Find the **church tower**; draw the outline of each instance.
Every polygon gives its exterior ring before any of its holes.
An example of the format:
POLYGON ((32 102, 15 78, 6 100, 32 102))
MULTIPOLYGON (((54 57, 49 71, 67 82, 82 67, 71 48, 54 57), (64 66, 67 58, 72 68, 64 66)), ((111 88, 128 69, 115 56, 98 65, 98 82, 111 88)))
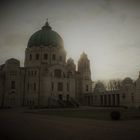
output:
POLYGON ((90 62, 87 56, 87 54, 83 53, 83 55, 82 53, 78 62, 78 73, 79 71, 81 75, 83 80, 91 80, 91 75, 90 66, 90 62))
POLYGON ((90 62, 88 58, 86 53, 82 53, 78 62, 78 72, 80 76, 79 77, 79 84, 80 86, 78 87, 81 87, 79 93, 79 95, 81 95, 83 99, 88 101, 83 101, 86 102, 88 105, 90 101, 89 102, 90 98, 89 96, 92 92, 92 86, 91 73, 90 66, 90 62), (86 99, 87 98, 89 99, 86 99))

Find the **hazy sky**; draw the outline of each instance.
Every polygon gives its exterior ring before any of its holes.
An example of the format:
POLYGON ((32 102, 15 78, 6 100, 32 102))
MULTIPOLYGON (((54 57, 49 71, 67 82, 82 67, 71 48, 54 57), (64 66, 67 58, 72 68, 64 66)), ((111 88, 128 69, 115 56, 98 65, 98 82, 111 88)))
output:
POLYGON ((36 31, 40 29, 44 24, 48 17, 50 24, 54 30, 58 32, 62 36, 67 54, 68 57, 72 57, 75 61, 76 64, 81 54, 84 50, 87 54, 91 62, 92 78, 93 80, 97 80, 119 78, 130 77, 136 79, 138 75, 138 71, 140 70, 140 0, 26 0, 1 0, 0 3, 0 64, 4 63, 6 59, 13 57, 19 59, 22 65, 24 61, 25 49, 27 45, 29 37, 36 31))

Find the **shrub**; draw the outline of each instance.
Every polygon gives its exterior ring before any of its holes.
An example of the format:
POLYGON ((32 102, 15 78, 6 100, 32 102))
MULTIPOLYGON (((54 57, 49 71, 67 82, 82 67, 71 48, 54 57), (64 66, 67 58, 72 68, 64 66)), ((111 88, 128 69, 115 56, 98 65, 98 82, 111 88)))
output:
POLYGON ((119 111, 112 111, 110 115, 112 120, 120 120, 121 115, 119 111))

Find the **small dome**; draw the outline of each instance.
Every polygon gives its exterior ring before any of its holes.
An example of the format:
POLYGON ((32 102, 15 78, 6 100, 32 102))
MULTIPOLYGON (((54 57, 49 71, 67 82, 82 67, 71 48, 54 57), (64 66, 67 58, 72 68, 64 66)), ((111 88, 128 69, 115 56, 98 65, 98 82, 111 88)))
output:
POLYGON ((94 91, 97 92, 105 92, 106 90, 106 88, 103 82, 99 81, 95 84, 94 91))
POLYGON ((67 60, 67 64, 74 64, 74 60, 71 58, 70 58, 67 60))
POLYGON ((133 84, 133 80, 130 78, 129 77, 125 78, 122 82, 124 84, 133 84))
POLYGON ((57 32, 53 31, 48 22, 46 22, 45 26, 42 27, 42 29, 34 33, 30 38, 28 42, 28 47, 31 47, 36 46, 34 47, 42 46, 46 46, 51 45, 49 46, 55 47, 59 46, 62 47, 63 45, 63 40, 59 34, 57 32))
POLYGON ((67 61, 67 67, 70 71, 70 69, 75 71, 76 69, 76 65, 74 64, 74 60, 71 58, 70 57, 67 61))
POLYGON ((6 64, 15 65, 19 66, 20 65, 20 61, 14 58, 11 58, 7 60, 6 63, 6 64))

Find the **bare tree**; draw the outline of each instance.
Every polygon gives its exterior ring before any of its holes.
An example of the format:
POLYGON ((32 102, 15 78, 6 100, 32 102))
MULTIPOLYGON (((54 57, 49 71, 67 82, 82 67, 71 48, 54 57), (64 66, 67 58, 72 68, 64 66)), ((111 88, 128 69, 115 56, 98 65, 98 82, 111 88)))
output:
POLYGON ((121 88, 122 82, 120 79, 112 79, 114 80, 109 80, 108 84, 107 85, 107 89, 110 90, 114 91, 115 90, 119 90, 121 88))

